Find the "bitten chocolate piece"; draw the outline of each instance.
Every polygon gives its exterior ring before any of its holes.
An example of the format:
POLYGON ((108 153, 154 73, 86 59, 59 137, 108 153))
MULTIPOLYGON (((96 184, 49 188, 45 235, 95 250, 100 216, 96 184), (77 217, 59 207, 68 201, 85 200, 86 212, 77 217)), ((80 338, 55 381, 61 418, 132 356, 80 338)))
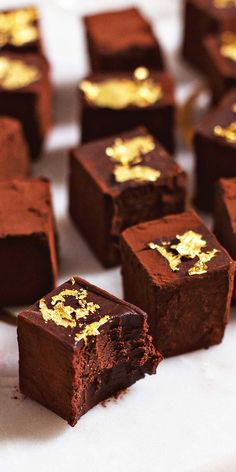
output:
POLYGON ((139 67, 132 73, 125 73, 95 74, 80 83, 81 122, 82 128, 82 142, 90 141, 126 131, 140 125, 144 125, 160 142, 171 154, 174 150, 174 138, 175 104, 172 79, 168 74, 151 71, 144 67, 139 67))
POLYGON ((19 121, 6 117, 0 117, 0 181, 5 180, 9 180, 13 178, 24 177, 28 176, 29 170, 29 159, 28 150, 23 134, 21 125, 19 121))
POLYGON ((163 216, 169 213, 177 213, 184 210, 185 206, 186 184, 186 177, 184 172, 149 133, 145 128, 138 128, 132 131, 94 142, 83 145, 71 152, 70 165, 70 213, 79 230, 83 233, 96 255, 105 266, 111 266, 119 263, 119 235, 122 230, 136 223, 163 216))
POLYGON ((55 243, 54 225, 51 201, 50 186, 49 182, 44 179, 20 180, 15 179, 7 182, 0 182, 0 257, 2 269, 0 273, 0 306, 9 305, 20 305, 32 303, 44 294, 54 288, 57 280, 57 267, 55 243))
POLYGON ((197 207, 202 210, 213 211, 214 202, 215 182, 222 177, 236 177, 236 89, 233 89, 219 104, 198 126, 195 131, 193 143, 194 145, 196 165, 196 195, 195 200, 197 207))
POLYGON ((158 40, 154 35, 150 24, 136 8, 129 8, 123 10, 99 13, 95 15, 87 16, 84 18, 91 69, 95 72, 127 70, 132 70, 141 65, 149 68, 162 70, 164 65, 163 62, 162 54, 158 40))
POLYGON ((42 53, 43 51, 42 44, 39 21, 39 13, 36 7, 27 7, 24 8, 0 11, 0 51, 7 51, 23 53, 42 53))
POLYGON ((234 264, 231 258, 193 210, 174 216, 168 216, 160 220, 150 221, 130 228, 124 231, 121 238, 122 269, 125 299, 137 305, 148 313, 148 322, 153 340, 159 351, 165 356, 171 356, 202 348, 207 348, 222 341, 226 323, 228 319, 233 286, 234 272, 234 264))
POLYGON ((21 122, 26 140, 28 144, 31 157, 36 158, 40 152, 44 140, 49 130, 51 123, 51 88, 49 74, 49 66, 46 60, 38 54, 24 54, 2 53, 0 56, 0 115, 6 115, 17 119, 21 122))
POLYGON ((183 45, 183 56, 190 64, 206 74, 208 73, 208 60, 205 47, 203 41, 206 36, 212 34, 219 34, 225 31, 236 31, 236 5, 234 0, 185 0, 185 27, 183 45))
POLYGON ((231 89, 236 87, 236 34, 226 32, 217 36, 208 36, 204 42, 208 58, 208 76, 212 93, 213 104, 215 104, 231 89))
MULTIPOLYGON (((235 262, 236 260, 236 177, 231 179, 221 179, 217 182, 216 189, 215 200, 214 223, 214 232, 220 242, 225 248, 229 253, 235 262)), ((235 302, 236 298, 236 285, 235 283, 233 297, 235 302)))
POLYGON ((79 418, 95 405, 123 389, 128 387, 147 374, 155 374, 157 365, 163 359, 153 346, 151 338, 148 334, 147 315, 139 309, 125 302, 79 278, 72 278, 29 308, 20 313, 18 317, 19 365, 20 375, 20 387, 23 393, 42 404, 66 420, 71 426, 75 425, 79 418))

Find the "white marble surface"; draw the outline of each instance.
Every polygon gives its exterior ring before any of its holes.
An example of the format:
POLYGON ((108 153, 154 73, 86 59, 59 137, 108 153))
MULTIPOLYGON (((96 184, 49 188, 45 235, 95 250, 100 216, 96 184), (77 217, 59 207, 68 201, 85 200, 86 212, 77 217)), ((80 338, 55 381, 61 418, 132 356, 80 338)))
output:
MULTIPOLYGON (((223 344, 206 351, 202 351, 166 360, 160 366, 156 376, 149 377, 133 386, 119 402, 111 401, 106 408, 99 405, 83 417, 75 428, 71 428, 62 420, 41 406, 28 399, 22 399, 16 390, 18 358, 15 327, 0 321, 0 471, 17 472, 39 471, 62 472, 66 471, 103 472, 236 472, 236 448, 235 444, 236 416, 236 323, 233 314, 223 344)), ((66 149, 76 144, 79 136, 76 121, 75 92, 77 80, 86 72, 87 65, 81 24, 75 11, 82 13, 128 5, 126 0, 103 0, 46 0, 38 2, 42 9, 44 33, 48 54, 52 63, 55 88, 54 106, 55 110, 55 126, 49 137, 44 158, 35 166, 34 175, 45 175, 52 178, 54 201, 60 237, 62 260, 60 271, 61 282, 73 274, 78 274, 116 294, 121 296, 121 281, 119 269, 104 271, 90 252, 86 244, 77 234, 67 216, 67 166, 66 149)), ((161 37, 161 41, 168 55, 168 61, 177 83, 177 96, 180 102, 199 84, 199 78, 179 63, 177 53, 181 38, 180 5, 179 0, 140 0, 131 2, 138 4, 150 18, 161 37)), ((186 149, 179 149, 179 161, 192 176, 192 156, 186 149)), ((1 7, 16 5, 22 2, 1 0, 1 7)))

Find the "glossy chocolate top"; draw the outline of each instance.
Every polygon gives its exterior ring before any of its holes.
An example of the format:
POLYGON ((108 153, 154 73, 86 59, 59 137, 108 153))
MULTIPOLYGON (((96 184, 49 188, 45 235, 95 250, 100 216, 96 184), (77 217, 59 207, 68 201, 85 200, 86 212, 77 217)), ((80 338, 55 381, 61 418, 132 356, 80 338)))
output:
POLYGON ((202 9, 207 15, 212 17, 219 21, 221 20, 224 21, 236 19, 236 6, 234 2, 234 0, 187 0, 187 2, 192 4, 198 8, 202 9))
MULTIPOLYGON (((114 173, 117 166, 121 167, 121 163, 108 155, 114 150, 114 145, 118 142, 124 143, 138 137, 148 137, 153 148, 142 154, 135 164, 129 165, 133 169, 135 166, 148 167, 161 173, 152 184, 163 186, 164 184, 171 185, 171 179, 182 178, 184 186, 185 180, 185 173, 175 161, 164 149, 150 134, 144 127, 140 127, 131 131, 103 139, 90 143, 82 145, 72 151, 72 156, 82 164, 104 193, 108 193, 114 195, 124 190, 128 187, 133 187, 145 185, 148 181, 129 180, 122 182, 117 181, 114 173)), ((126 157, 126 152, 123 156, 126 157)))
MULTIPOLYGON (((189 211, 178 215, 168 216, 161 219, 140 224, 127 229, 122 234, 122 238, 147 272, 150 279, 159 286, 167 286, 170 284, 180 284, 185 280, 192 281, 203 277, 207 277, 207 274, 217 270, 225 269, 233 262, 228 254, 218 242, 215 237, 206 227, 203 222, 194 211, 189 211), (200 251, 204 253, 216 251, 212 258, 206 263, 206 270, 204 273, 191 275, 191 271, 199 260, 197 256, 193 258, 186 256, 186 247, 178 245, 178 251, 183 254, 177 271, 172 270, 168 261, 158 250, 149 247, 149 243, 153 243, 166 251, 173 256, 179 256, 177 250, 172 248, 180 243, 180 237, 190 231, 200 236, 206 244, 200 251)), ((189 241, 185 238, 184 244, 188 245, 188 251, 196 248, 196 246, 189 245, 189 241)), ((197 243, 199 245, 199 237, 197 243)))
POLYGON ((141 310, 128 303, 123 301, 82 279, 75 277, 66 282, 26 310, 19 315, 59 339, 70 348, 75 348, 78 346, 82 346, 92 340, 104 330, 109 330, 112 324, 112 328, 119 324, 121 318, 125 318, 129 325, 135 327, 138 320, 144 322, 146 318, 146 314, 141 310))

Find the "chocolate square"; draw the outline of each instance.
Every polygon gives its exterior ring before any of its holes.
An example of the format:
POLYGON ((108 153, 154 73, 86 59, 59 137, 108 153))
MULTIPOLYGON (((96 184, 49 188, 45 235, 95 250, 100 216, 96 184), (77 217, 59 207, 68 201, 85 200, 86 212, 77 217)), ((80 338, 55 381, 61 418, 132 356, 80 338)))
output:
MULTIPOLYGON (((220 242, 225 248, 229 253, 235 262, 236 260, 236 177, 231 179, 221 179, 217 182, 216 189, 215 198, 214 221, 214 232, 220 242)), ((235 285, 233 294, 234 302, 236 299, 236 286, 235 285)))
POLYGON ((89 15, 84 18, 89 56, 92 72, 132 70, 141 65, 149 68, 162 70, 164 65, 160 46, 158 40, 154 35, 150 24, 143 16, 137 8, 129 8, 121 10, 100 13, 93 15, 89 15))
POLYGON ((213 211, 214 201, 215 182, 222 177, 236 177, 236 89, 234 89, 226 95, 219 104, 210 114, 205 117, 195 130, 193 143, 194 145, 196 165, 196 204, 200 209, 208 211, 213 211))
POLYGON ((88 283, 84 280, 76 277, 62 285, 29 308, 20 313, 18 317, 19 364, 20 376, 20 387, 23 393, 42 404, 66 420, 71 426, 75 425, 79 418, 95 405, 123 389, 128 387, 147 374, 154 374, 157 366, 163 357, 154 349, 151 338, 148 334, 147 315, 139 309, 88 283))
POLYGON ((31 157, 36 158, 40 152, 44 140, 49 130, 51 123, 51 89, 49 72, 49 66, 44 57, 37 54, 24 54, 2 53, 0 56, 0 115, 6 115, 17 119, 21 122, 26 140, 28 144, 31 157))
POLYGON ((154 71, 149 71, 147 68, 141 67, 130 73, 106 73, 94 74, 81 82, 79 97, 81 109, 82 142, 90 141, 115 134, 124 132, 137 126, 144 125, 160 142, 171 154, 174 150, 175 99, 174 95, 172 78, 166 73, 162 73, 154 71))
POLYGON ((44 179, 20 180, 15 179, 10 181, 0 183, 0 257, 2 268, 0 275, 0 306, 9 305, 20 305, 32 303, 45 293, 55 287, 57 276, 57 267, 54 226, 49 182, 44 179))
POLYGON ((208 60, 208 76, 212 93, 213 104, 215 104, 231 89, 236 87, 236 35, 230 32, 226 32, 217 36, 209 36, 205 39, 204 44, 207 52, 208 60))
POLYGON ((185 0, 185 26, 183 44, 183 56, 190 64, 208 75, 208 59, 205 47, 203 41, 206 36, 212 34, 219 34, 224 31, 236 31, 236 8, 234 0, 185 0))
POLYGON ((23 134, 21 125, 19 121, 6 117, 0 117, 0 181, 4 180, 8 180, 13 178, 26 177, 29 172, 29 157, 28 150, 23 134))
POLYGON ((27 7, 21 8, 0 11, 0 51, 8 51, 18 53, 43 53, 40 27, 39 22, 39 12, 37 8, 33 7, 27 7))
POLYGON ((105 266, 112 266, 119 263, 119 236, 121 231, 131 225, 171 213, 177 213, 184 210, 186 191, 186 177, 184 172, 174 160, 144 128, 137 128, 135 130, 83 145, 76 149, 72 150, 70 158, 70 213, 79 230, 83 233, 96 255, 105 266))
POLYGON ((143 223, 125 230, 121 237, 121 247, 122 269, 125 299, 135 304, 147 312, 150 331, 155 345, 164 356, 171 356, 206 347, 219 343, 222 339, 229 314, 233 286, 234 270, 234 264, 231 258, 193 210, 181 214, 143 223))

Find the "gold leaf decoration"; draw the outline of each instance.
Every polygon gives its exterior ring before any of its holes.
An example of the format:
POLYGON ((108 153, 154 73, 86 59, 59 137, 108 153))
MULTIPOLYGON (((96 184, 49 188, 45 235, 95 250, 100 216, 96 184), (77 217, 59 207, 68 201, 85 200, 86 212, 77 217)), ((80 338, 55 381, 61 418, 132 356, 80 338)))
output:
POLYGON ((14 46, 22 46, 26 44, 31 43, 37 40, 39 36, 39 32, 37 27, 34 23, 38 18, 38 11, 34 8, 27 8, 23 9, 15 10, 7 12, 0 12, 0 47, 10 44, 14 46))
POLYGON ((114 143, 113 146, 106 148, 106 155, 111 158, 112 161, 117 162, 124 166, 132 164, 136 164, 142 162, 142 156, 154 150, 155 148, 155 143, 153 138, 150 134, 145 136, 139 136, 129 139, 124 140, 120 138, 117 138, 114 143))
POLYGON ((118 183, 122 183, 133 180, 142 182, 143 181, 155 182, 159 178, 161 174, 160 171, 147 166, 144 166, 136 165, 132 167, 124 166, 118 166, 114 169, 114 173, 115 179, 118 183))
POLYGON ((144 68, 138 68, 134 71, 133 78, 129 79, 125 78, 110 78, 97 83, 87 80, 83 80, 80 85, 80 89, 82 90, 86 97, 92 104, 102 108, 122 109, 132 105, 143 108, 154 104, 162 98, 162 90, 161 86, 153 81, 149 76, 150 75, 148 69, 144 68))
POLYGON ((221 35, 221 44, 220 51, 222 55, 228 59, 233 60, 231 61, 236 61, 236 36, 234 33, 228 32, 226 32, 221 35))
POLYGON ((190 230, 181 235, 176 235, 176 238, 179 242, 176 244, 171 244, 171 242, 165 242, 161 244, 156 244, 151 242, 147 245, 150 249, 158 251, 167 261, 172 271, 179 271, 182 262, 182 258, 193 259, 197 257, 199 261, 197 261, 192 268, 188 269, 188 274, 191 276, 207 273, 208 269, 207 262, 214 258, 219 251, 215 249, 205 252, 202 251, 202 248, 206 247, 207 243, 202 237, 202 235, 191 230, 190 230), (169 246, 170 251, 166 249, 166 246, 169 246), (175 253, 171 252, 171 249, 175 251, 175 253))
MULTIPOLYGON (((48 307, 43 297, 39 302, 39 309, 45 322, 51 321, 57 325, 66 328, 76 328, 78 319, 85 320, 91 315, 95 313, 100 307, 99 305, 87 300, 88 296, 87 290, 83 289, 78 290, 74 289, 63 289, 60 293, 51 297, 51 308, 48 307), (75 308, 70 305, 66 304, 66 297, 73 297, 78 305, 75 308)), ((85 323, 78 326, 82 329, 75 334, 75 341, 79 341, 83 338, 86 344, 88 336, 95 336, 99 334, 99 328, 111 318, 108 314, 99 320, 91 323, 85 323)), ((71 281, 72 286, 76 283, 73 277, 71 281)))
POLYGON ((214 134, 218 137, 222 138, 223 139, 229 143, 236 143, 236 122, 232 122, 228 127, 223 127, 219 125, 215 126, 214 129, 214 134))
POLYGON ((21 60, 10 59, 6 57, 0 57, 0 86, 7 90, 12 90, 22 88, 29 85, 34 82, 40 79, 41 75, 39 69, 35 66, 27 64, 21 60))

